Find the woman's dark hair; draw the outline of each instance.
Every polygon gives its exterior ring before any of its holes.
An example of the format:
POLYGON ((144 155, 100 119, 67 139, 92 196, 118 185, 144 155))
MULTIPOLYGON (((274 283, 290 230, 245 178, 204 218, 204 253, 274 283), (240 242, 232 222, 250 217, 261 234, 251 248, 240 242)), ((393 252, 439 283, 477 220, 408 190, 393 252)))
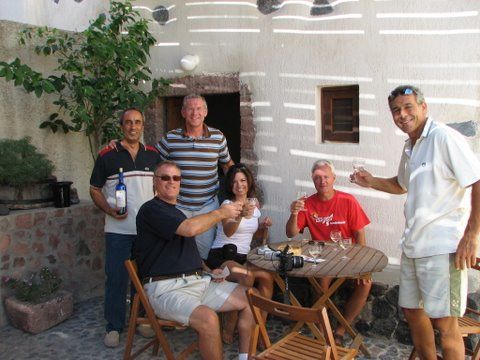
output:
POLYGON ((231 200, 235 198, 235 195, 232 190, 233 185, 233 181, 237 173, 242 172, 246 177, 248 186, 247 197, 256 197, 256 189, 254 179, 251 171, 247 168, 245 164, 241 163, 237 163, 230 167, 226 175, 225 182, 225 191, 227 199, 231 200))

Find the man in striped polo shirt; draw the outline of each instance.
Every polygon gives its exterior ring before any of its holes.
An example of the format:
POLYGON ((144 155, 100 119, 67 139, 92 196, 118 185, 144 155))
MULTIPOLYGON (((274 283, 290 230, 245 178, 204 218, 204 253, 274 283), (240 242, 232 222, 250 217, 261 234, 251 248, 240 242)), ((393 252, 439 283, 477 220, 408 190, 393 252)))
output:
MULTIPOLYGON (((206 125, 204 121, 208 111, 205 99, 201 95, 193 94, 186 96, 183 100, 181 113, 185 120, 185 126, 168 132, 158 143, 157 147, 163 159, 173 161, 179 165, 182 175, 180 193, 177 200, 177 206, 188 218, 209 212, 219 207, 217 193, 219 188, 218 175, 218 164, 225 174, 233 163, 229 153, 226 138, 220 130, 206 125)), ((197 244, 202 259, 206 259, 215 235, 216 228, 214 227, 195 237, 197 244)))

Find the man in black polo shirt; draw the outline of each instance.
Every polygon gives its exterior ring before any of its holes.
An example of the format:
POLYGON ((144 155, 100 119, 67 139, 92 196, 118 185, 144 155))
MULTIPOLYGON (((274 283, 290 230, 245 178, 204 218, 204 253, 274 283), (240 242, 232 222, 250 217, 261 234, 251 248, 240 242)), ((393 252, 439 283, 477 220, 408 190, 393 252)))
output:
MULTIPOLYGON (((164 161, 158 165, 155 171, 155 182, 156 197, 143 205, 137 216, 138 239, 135 248, 135 258, 137 262, 140 276, 144 281, 144 288, 157 315, 162 318, 178 321, 193 328, 199 334, 199 349, 203 359, 223 359, 222 348, 218 319, 216 312, 239 311, 238 329, 239 335, 239 359, 247 359, 250 334, 253 324, 253 319, 245 293, 246 287, 220 279, 213 279, 206 275, 202 276, 202 269, 208 270, 202 261, 194 237, 208 229, 224 219, 237 217, 243 207, 235 203, 227 204, 208 213, 188 218, 175 206, 180 189, 181 171, 173 161, 164 161)), ((221 269, 215 269, 211 273, 220 274, 221 269)))
POLYGON ((135 220, 138 210, 143 203, 153 197, 153 172, 156 165, 162 160, 155 148, 146 146, 139 142, 144 129, 144 118, 141 112, 135 109, 127 109, 121 114, 120 121, 124 138, 116 143, 116 148, 107 147, 101 151, 95 163, 90 182, 90 195, 96 206, 106 214, 105 221, 105 271, 106 275, 104 315, 107 322, 104 342, 107 347, 114 347, 119 345, 119 334, 125 325, 126 296, 129 280, 124 264, 125 260, 131 257, 132 246, 136 238, 136 227, 135 220), (124 175, 124 182, 127 188, 127 213, 119 215, 115 203, 115 187, 119 181, 119 168, 123 168, 124 175))

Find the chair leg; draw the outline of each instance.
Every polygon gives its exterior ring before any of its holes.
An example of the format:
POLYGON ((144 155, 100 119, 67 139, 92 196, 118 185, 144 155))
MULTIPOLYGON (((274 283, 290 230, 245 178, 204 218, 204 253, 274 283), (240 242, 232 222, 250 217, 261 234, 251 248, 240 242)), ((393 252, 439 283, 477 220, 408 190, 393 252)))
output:
POLYGON ((477 343, 472 355, 471 360, 480 360, 480 339, 477 343))
POLYGON ((139 300, 138 296, 135 295, 131 311, 127 336, 127 339, 124 354, 124 360, 131 359, 131 354, 133 342, 133 338, 135 334, 136 324, 138 315, 139 305, 139 300))

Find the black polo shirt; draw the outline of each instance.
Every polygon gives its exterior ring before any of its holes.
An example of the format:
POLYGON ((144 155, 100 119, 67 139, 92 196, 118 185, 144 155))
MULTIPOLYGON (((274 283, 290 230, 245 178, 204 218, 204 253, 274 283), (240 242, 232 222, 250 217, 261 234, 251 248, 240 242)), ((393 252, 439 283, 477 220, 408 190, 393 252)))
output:
POLYGON ((202 268, 202 260, 199 254, 194 237, 185 237, 175 234, 181 223, 186 220, 186 216, 172 204, 169 204, 156 197, 155 198, 143 204, 138 213, 136 221, 137 225, 137 237, 134 256, 137 262, 139 273, 141 278, 182 273, 198 270, 202 268))

